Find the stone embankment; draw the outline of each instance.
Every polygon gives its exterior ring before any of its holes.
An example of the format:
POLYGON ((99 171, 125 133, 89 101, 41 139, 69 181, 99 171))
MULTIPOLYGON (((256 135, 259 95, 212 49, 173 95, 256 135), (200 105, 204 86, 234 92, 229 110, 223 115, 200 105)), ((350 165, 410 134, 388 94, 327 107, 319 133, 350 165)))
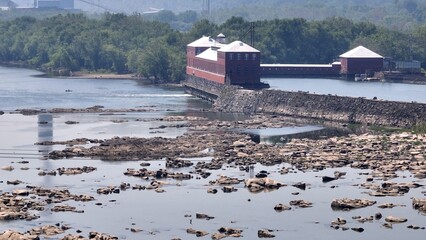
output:
POLYGON ((253 113, 263 113, 278 114, 335 121, 399 127, 410 127, 425 121, 426 117, 426 104, 416 103, 384 101, 378 100, 327 95, 321 95, 302 92, 290 92, 274 90, 251 91, 249 90, 224 90, 218 99, 215 103, 215 107, 223 111, 253 113))
POLYGON ((358 98, 330 95, 323 95, 304 92, 292 92, 266 89, 258 91, 241 89, 235 86, 225 86, 213 83, 200 79, 189 79, 183 84, 192 89, 198 89, 198 93, 203 91, 208 93, 208 95, 216 95, 218 99, 213 99, 216 110, 227 112, 241 112, 249 114, 258 113, 277 114, 297 117, 310 118, 350 123, 356 123, 387 126, 402 127, 410 127, 415 125, 424 123, 426 116, 426 104, 411 102, 402 102, 386 101, 374 99, 358 98))

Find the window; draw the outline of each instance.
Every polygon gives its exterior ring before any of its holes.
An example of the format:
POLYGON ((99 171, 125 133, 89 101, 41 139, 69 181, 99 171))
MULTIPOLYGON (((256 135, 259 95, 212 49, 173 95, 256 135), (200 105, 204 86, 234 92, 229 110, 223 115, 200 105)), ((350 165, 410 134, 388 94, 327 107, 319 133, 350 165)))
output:
POLYGON ((232 60, 233 60, 233 53, 230 53, 229 55, 229 59, 232 60))
POLYGON ((252 59, 253 61, 256 60, 256 54, 254 52, 252 55, 252 59))
POLYGON ((237 60, 241 60, 241 54, 239 52, 237 55, 237 60))
POLYGON ((245 59, 246 61, 249 60, 249 54, 247 53, 245 53, 245 59))

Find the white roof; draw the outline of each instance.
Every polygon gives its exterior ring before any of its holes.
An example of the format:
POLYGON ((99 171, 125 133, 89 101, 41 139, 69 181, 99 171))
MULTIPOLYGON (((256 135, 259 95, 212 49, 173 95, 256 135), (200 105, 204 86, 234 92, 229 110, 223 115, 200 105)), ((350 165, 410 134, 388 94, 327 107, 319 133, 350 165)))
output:
POLYGON ((216 37, 221 38, 225 38, 225 35, 222 33, 221 33, 216 37))
POLYGON ((187 46, 192 47, 208 47, 215 46, 220 47, 225 46, 225 45, 218 42, 214 39, 208 36, 204 36, 199 39, 187 45, 187 46))
POLYGON ((339 56, 342 58, 382 58, 384 57, 362 46, 359 46, 339 56))
POLYGON ((213 61, 217 61, 217 51, 212 49, 213 48, 210 48, 206 50, 196 56, 198 58, 206 59, 209 60, 213 61))
POLYGON ((259 52, 258 50, 240 41, 236 41, 224 46, 217 51, 224 52, 259 52))

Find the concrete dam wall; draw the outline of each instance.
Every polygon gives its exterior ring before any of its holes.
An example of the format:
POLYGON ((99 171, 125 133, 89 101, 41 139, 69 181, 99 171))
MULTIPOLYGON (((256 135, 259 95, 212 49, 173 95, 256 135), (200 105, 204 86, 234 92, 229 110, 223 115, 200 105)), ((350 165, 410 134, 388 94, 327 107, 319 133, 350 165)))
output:
POLYGON ((411 102, 398 102, 328 95, 322 95, 303 92, 291 92, 276 90, 258 90, 260 91, 242 89, 235 86, 225 86, 217 84, 203 84, 207 80, 197 79, 191 79, 194 81, 186 81, 186 83, 199 90, 217 96, 217 98, 213 99, 215 108, 220 111, 229 112, 240 112, 250 114, 257 113, 280 114, 289 116, 311 118, 351 123, 358 123, 376 125, 402 127, 409 127, 426 122, 426 104, 411 102))

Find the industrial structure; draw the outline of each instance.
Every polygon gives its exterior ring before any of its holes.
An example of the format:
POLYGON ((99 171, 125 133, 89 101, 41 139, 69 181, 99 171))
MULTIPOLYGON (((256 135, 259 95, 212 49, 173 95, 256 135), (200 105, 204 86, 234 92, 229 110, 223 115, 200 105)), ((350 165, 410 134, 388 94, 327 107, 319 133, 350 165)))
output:
POLYGON ((353 76, 357 74, 365 74, 368 76, 373 76, 375 72, 379 72, 382 71, 383 67, 384 58, 380 55, 362 46, 359 46, 355 48, 341 55, 340 54, 341 69, 340 73, 345 76, 349 76, 349 77, 353 76))
POLYGON ((67 9, 74 9, 74 0, 35 0, 34 3, 34 7, 37 8, 48 8, 67 9))
POLYGON ((220 33, 216 39, 205 36, 187 45, 187 63, 186 72, 188 77, 199 78, 224 85, 238 85, 251 88, 252 87, 258 87, 263 85, 260 81, 260 51, 241 41, 237 41, 227 44, 225 36, 220 33))
POLYGON ((261 64, 261 76, 264 77, 284 76, 293 77, 335 77, 340 76, 341 63, 337 61, 330 64, 261 64))
POLYGON ((358 75, 364 74, 367 77, 372 77, 374 73, 382 71, 383 69, 384 58, 380 55, 362 46, 359 46, 341 55, 340 56, 340 61, 336 61, 330 64, 261 64, 261 76, 265 77, 278 76, 321 77, 343 77, 351 79, 358 75))
POLYGON ((11 8, 15 8, 17 6, 13 1, 9 0, 0 0, 0 10, 10 10, 11 8))

